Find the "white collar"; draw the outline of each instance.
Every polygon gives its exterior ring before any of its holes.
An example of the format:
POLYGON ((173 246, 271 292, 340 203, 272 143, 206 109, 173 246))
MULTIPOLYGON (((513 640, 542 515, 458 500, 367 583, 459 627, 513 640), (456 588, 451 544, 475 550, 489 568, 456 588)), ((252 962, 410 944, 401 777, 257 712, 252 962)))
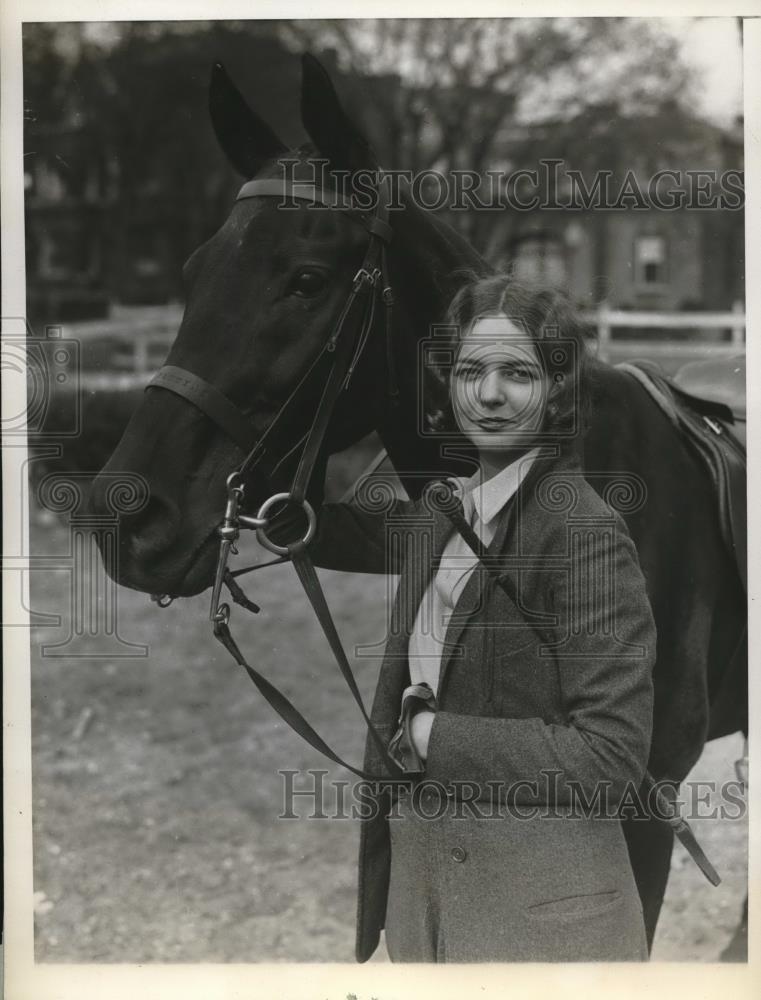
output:
POLYGON ((540 449, 536 447, 508 465, 495 475, 484 482, 480 481, 481 474, 480 470, 467 479, 459 477, 455 480, 458 492, 462 500, 466 515, 469 520, 473 505, 482 524, 489 524, 517 491, 539 453, 540 449))

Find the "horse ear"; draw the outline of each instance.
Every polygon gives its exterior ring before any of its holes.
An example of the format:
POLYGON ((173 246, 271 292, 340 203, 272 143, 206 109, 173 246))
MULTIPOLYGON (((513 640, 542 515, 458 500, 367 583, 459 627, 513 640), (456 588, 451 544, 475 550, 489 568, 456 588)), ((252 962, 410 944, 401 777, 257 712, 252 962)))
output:
POLYGON ((328 159, 334 168, 353 172, 360 169, 373 169, 377 166, 376 159, 367 141, 345 113, 328 73, 316 58, 306 52, 302 57, 302 79, 301 112, 303 126, 319 152, 328 159))
POLYGON ((231 80, 221 63, 215 63, 212 69, 209 91, 209 109, 214 130, 221 147, 236 170, 247 179, 253 177, 266 162, 287 151, 287 148, 265 122, 250 108, 231 80))

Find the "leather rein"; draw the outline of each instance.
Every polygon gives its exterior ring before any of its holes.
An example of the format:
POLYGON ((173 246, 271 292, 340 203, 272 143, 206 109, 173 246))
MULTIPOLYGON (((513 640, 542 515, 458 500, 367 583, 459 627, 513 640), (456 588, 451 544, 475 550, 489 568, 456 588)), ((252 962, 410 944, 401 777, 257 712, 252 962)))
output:
MULTIPOLYGON (((371 216, 314 185, 270 179, 252 180, 243 185, 237 197, 289 197, 340 209, 364 226, 370 236, 366 253, 328 340, 261 436, 257 435, 247 415, 210 382, 182 367, 164 365, 146 388, 169 390, 199 408, 247 454, 241 466, 228 477, 225 514, 218 531, 220 545, 211 598, 210 618, 215 636, 245 671, 265 699, 291 729, 323 755, 363 779, 388 785, 408 784, 420 772, 404 769, 392 755, 369 717, 307 548, 316 533, 317 518, 306 496, 335 405, 342 391, 347 388, 374 326, 378 293, 384 306, 388 394, 391 399, 398 397, 391 331, 393 292, 390 284, 386 250, 392 235, 386 205, 387 179, 381 177, 375 211, 371 216), (388 773, 373 776, 341 759, 285 695, 246 661, 230 630, 231 605, 222 601, 222 586, 226 585, 234 602, 255 613, 260 610, 239 588, 234 577, 272 564, 291 561, 388 773), (245 476, 268 456, 275 430, 289 424, 301 395, 326 355, 331 356, 330 368, 311 427, 271 466, 270 475, 303 442, 302 453, 289 491, 274 494, 261 504, 255 517, 241 513, 245 476), (282 547, 271 540, 266 533, 270 508, 285 501, 300 505, 308 520, 305 536, 282 547), (272 561, 232 572, 227 563, 242 529, 255 530, 258 542, 278 557, 272 561)), ((656 795, 660 818, 668 823, 708 880, 715 886, 722 881, 668 795, 646 771, 644 786, 656 795)), ((439 504, 495 582, 517 603, 510 577, 484 561, 483 543, 464 517, 449 485, 440 482, 439 504)), ((152 595, 158 606, 166 607, 173 599, 166 595, 152 595)))
MULTIPOLYGON (((258 436, 248 416, 215 386, 190 370, 172 365, 163 366, 149 384, 147 390, 163 389, 178 395, 202 411, 247 454, 243 462, 227 479, 227 500, 223 520, 218 530, 220 544, 209 613, 215 636, 245 671, 268 703, 292 729, 318 751, 361 778, 389 783, 407 781, 369 717, 307 549, 316 532, 316 514, 306 496, 336 403, 349 384, 376 322, 379 300, 384 312, 387 392, 392 401, 399 396, 391 335, 393 299, 387 260, 387 247, 393 231, 388 221, 389 179, 380 177, 375 211, 368 215, 335 194, 307 183, 289 182, 277 178, 252 180, 242 186, 236 200, 258 197, 292 198, 344 211, 370 234, 366 253, 327 341, 262 434, 258 436), (235 583, 235 577, 264 566, 291 561, 332 650, 339 667, 391 776, 373 776, 345 762, 320 736, 288 698, 247 662, 232 634, 230 627, 231 605, 222 601, 222 586, 227 586, 234 602, 255 613, 260 610, 235 583), (267 465, 269 476, 301 445, 303 449, 289 490, 271 496, 261 504, 255 517, 241 513, 245 477, 255 468, 267 465), (304 389, 312 383, 329 357, 328 375, 310 428, 276 459, 268 462, 276 430, 300 433, 295 421, 304 389), (308 521, 304 537, 286 545, 278 545, 266 534, 271 507, 288 502, 301 507, 308 521), (233 572, 227 563, 242 529, 255 530, 258 542, 279 557, 266 563, 233 572)), ((152 595, 161 608, 173 600, 167 595, 152 595)))

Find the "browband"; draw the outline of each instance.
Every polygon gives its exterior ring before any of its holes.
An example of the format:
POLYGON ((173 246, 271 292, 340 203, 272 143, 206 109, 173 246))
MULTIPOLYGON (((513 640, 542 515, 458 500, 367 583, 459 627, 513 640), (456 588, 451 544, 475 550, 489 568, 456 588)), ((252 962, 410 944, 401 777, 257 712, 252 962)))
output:
POLYGON ((369 216, 335 192, 322 189, 311 183, 298 181, 292 182, 278 178, 255 179, 247 182, 241 187, 236 200, 262 196, 289 198, 306 201, 329 208, 335 208, 352 216, 370 233, 377 236, 387 244, 391 241, 393 230, 386 220, 387 216, 386 206, 381 203, 380 194, 381 188, 387 191, 388 180, 384 176, 379 187, 379 200, 375 211, 379 214, 369 216))

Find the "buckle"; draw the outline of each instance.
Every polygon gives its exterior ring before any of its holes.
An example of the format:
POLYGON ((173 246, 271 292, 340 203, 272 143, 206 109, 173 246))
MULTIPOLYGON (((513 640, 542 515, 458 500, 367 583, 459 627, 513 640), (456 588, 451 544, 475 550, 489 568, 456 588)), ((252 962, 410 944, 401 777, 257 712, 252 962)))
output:
POLYGON ((380 275, 380 272, 377 268, 370 272, 362 266, 355 275, 352 282, 354 291, 358 291, 363 284, 373 285, 380 275))
POLYGON ((216 610, 211 619, 216 631, 217 629, 228 625, 230 620, 230 606, 226 603, 222 603, 216 610))

